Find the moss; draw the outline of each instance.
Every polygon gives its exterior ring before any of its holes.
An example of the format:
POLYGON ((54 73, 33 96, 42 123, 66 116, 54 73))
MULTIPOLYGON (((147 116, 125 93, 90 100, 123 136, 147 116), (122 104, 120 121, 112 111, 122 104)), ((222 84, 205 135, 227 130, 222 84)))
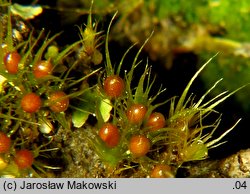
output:
POLYGON ((230 92, 222 92, 210 100, 206 100, 207 96, 215 89, 221 80, 211 85, 207 92, 197 99, 189 93, 193 83, 210 62, 212 58, 203 65, 194 75, 188 83, 180 97, 174 97, 157 102, 158 97, 166 91, 160 87, 155 93, 154 86, 156 78, 152 72, 149 62, 141 61, 139 56, 150 40, 152 33, 145 40, 139 49, 132 57, 133 59, 128 69, 124 70, 125 60, 128 55, 132 55, 132 46, 125 52, 118 63, 113 61, 113 57, 109 51, 109 40, 112 23, 118 14, 114 14, 108 27, 104 44, 102 44, 103 32, 97 28, 92 19, 92 4, 89 13, 86 27, 79 27, 80 39, 67 46, 57 46, 57 38, 61 37, 61 33, 46 35, 44 30, 36 32, 30 31, 29 36, 24 37, 17 42, 13 41, 13 29, 17 28, 15 21, 26 21, 20 17, 12 16, 9 10, 11 5, 1 1, 1 8, 5 11, 1 18, 7 17, 7 21, 1 30, 1 63, 0 74, 2 78, 0 96, 1 109, 0 118, 1 131, 11 138, 11 149, 0 156, 1 166, 0 174, 3 178, 7 176, 16 177, 149 177, 155 166, 160 165, 168 166, 170 176, 175 176, 179 168, 186 162, 200 160, 205 160, 208 156, 208 150, 222 144, 221 139, 234 129, 240 120, 214 140, 212 136, 220 124, 221 116, 215 111, 216 107, 244 86, 230 92), (102 125, 108 122, 119 128, 120 140, 118 144, 111 148, 107 146, 98 133, 102 125), (125 83, 124 91, 121 95, 110 97, 103 88, 103 82, 109 75, 118 75, 125 83), (20 105, 21 99, 28 92, 36 93, 42 99, 42 106, 34 113, 26 113, 20 105), (20 149, 30 149, 34 156, 33 166, 22 171, 15 163, 15 154, 20 149), (167 115, 165 125, 156 131, 151 131, 146 124, 148 119, 152 113, 156 112, 159 107, 164 109, 163 115, 167 115), (147 153, 135 156, 131 148, 130 141, 134 135, 142 135, 147 141, 150 149, 147 153), (5 67, 5 55, 12 51, 17 51, 21 56, 17 74, 10 74, 5 67), (38 78, 33 75, 34 67, 40 60, 49 60, 53 65, 53 70, 42 78, 38 78), (127 113, 128 109, 135 104, 140 104, 144 106, 145 113, 138 123, 132 122, 127 113), (63 98, 69 99, 69 105, 61 111, 54 111, 50 107, 51 103, 59 104, 63 98), (51 93, 59 90, 64 92, 66 96, 55 101, 51 101, 51 93), (219 116, 207 124, 204 119, 213 114, 219 116), (139 80, 135 82, 137 75, 136 70, 141 67, 144 71, 138 76, 139 80), (170 106, 165 108, 166 103, 170 106))

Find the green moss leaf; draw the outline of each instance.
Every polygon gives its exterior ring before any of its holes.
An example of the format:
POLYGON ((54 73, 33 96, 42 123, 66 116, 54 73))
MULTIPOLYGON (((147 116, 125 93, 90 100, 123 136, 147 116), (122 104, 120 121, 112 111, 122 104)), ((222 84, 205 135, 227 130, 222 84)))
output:
POLYGON ((78 110, 77 110, 73 112, 72 116, 72 120, 74 127, 80 128, 81 127, 84 125, 89 116, 89 113, 78 110))
POLYGON ((79 97, 77 101, 71 106, 74 110, 72 116, 72 121, 74 125, 74 127, 78 127, 78 128, 83 126, 88 118, 89 115, 91 114, 95 116, 100 114, 100 115, 105 123, 110 117, 110 111, 112 110, 112 106, 110 100, 106 98, 103 98, 103 96, 98 95, 98 91, 94 90, 87 90, 83 95, 79 97))
POLYGON ((16 3, 10 6, 11 10, 12 13, 21 17, 26 20, 28 19, 32 19, 36 16, 40 15, 41 14, 43 10, 41 6, 37 5, 33 6, 21 5, 16 3))

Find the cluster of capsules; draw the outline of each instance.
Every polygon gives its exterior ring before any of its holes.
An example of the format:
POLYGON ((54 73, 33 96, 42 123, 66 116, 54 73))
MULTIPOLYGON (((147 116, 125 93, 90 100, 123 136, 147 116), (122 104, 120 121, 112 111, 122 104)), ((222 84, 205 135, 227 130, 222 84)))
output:
POLYGON ((1 0, 0 11, 1 9, 0 42, 0 124, 0 176, 5 177, 33 177, 48 176, 46 169, 52 169, 59 170, 62 168, 54 165, 53 162, 58 156, 55 154, 59 149, 54 142, 54 137, 59 127, 70 129, 71 126, 68 114, 70 105, 70 100, 82 94, 82 90, 75 86, 97 71, 90 72, 89 64, 99 64, 102 60, 102 55, 97 48, 98 43, 96 30, 92 24, 87 26, 84 31, 80 28, 81 37, 79 41, 67 46, 63 49, 59 49, 55 40, 61 33, 58 33, 51 37, 45 35, 44 29, 37 33, 33 28, 33 31, 23 18, 11 14, 11 4, 1 0), (75 79, 70 76, 74 76, 76 69, 82 73, 75 79), (77 69, 79 62, 84 67, 77 69), (37 170, 43 174, 37 173, 37 170))
POLYGON ((97 123, 89 136, 90 143, 103 162, 107 165, 110 173, 108 176, 126 176, 122 172, 131 176, 131 171, 137 171, 131 177, 175 177, 178 169, 182 166, 182 164, 189 161, 202 160, 208 157, 208 149, 217 146, 219 142, 235 125, 224 133, 218 138, 213 140, 211 139, 220 122, 220 117, 210 125, 203 125, 203 118, 214 112, 214 108, 235 92, 227 94, 223 93, 204 103, 204 100, 209 93, 220 81, 216 82, 196 103, 194 96, 187 97, 190 87, 196 78, 209 62, 205 63, 196 73, 192 78, 179 98, 175 97, 166 100, 166 101, 154 104, 154 100, 165 90, 160 87, 156 93, 152 94, 155 90, 154 85, 155 77, 152 78, 151 68, 146 63, 143 73, 139 75, 139 80, 134 81, 136 68, 143 65, 137 61, 139 55, 143 47, 149 39, 147 39, 134 58, 129 70, 125 70, 124 76, 120 75, 124 59, 127 54, 133 46, 125 53, 120 62, 116 68, 111 64, 108 47, 109 26, 105 45, 106 61, 105 74, 100 80, 97 88, 103 98, 109 99, 108 103, 112 106, 110 117, 104 120, 101 115, 98 109, 96 113, 97 123), (166 114, 157 111, 159 107, 163 106, 170 101, 169 109, 166 114), (208 132, 203 131, 208 130, 208 132))

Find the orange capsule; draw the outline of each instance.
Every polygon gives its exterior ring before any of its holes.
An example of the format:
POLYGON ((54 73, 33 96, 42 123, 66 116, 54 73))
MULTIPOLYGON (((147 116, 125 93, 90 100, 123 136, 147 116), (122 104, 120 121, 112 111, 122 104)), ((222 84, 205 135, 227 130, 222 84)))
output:
POLYGON ((120 134, 118 128, 114 125, 110 123, 105 123, 101 128, 99 132, 99 134, 100 138, 104 141, 107 146, 107 147, 112 148, 118 145, 120 138, 120 134))
POLYGON ((38 61, 34 66, 33 69, 33 73, 36 78, 42 78, 46 76, 51 74, 52 72, 53 66, 51 62, 49 61, 51 60, 40 60, 42 61, 38 61))
POLYGON ((17 74, 18 70, 18 65, 21 59, 21 58, 20 54, 16 51, 12 51, 14 52, 10 52, 6 54, 3 61, 4 61, 4 63, 5 67, 8 72, 8 73, 13 74, 17 74))
POLYGON ((148 119, 146 123, 146 126, 149 127, 150 132, 151 131, 155 131, 164 127, 165 125, 165 118, 162 114, 158 112, 155 112, 151 114, 148 119))
POLYGON ((116 75, 112 75, 114 76, 109 76, 105 79, 103 87, 104 87, 104 90, 107 95, 112 98, 116 98, 122 95, 124 91, 125 86, 124 81, 122 78, 116 75))
POLYGON ((3 153, 7 153, 9 150, 11 145, 11 141, 10 139, 5 133, 1 132, 0 133, 0 154, 3 153))
POLYGON ((69 99, 66 94, 62 91, 56 91, 52 93, 49 97, 49 105, 50 109, 54 112, 62 112, 66 111, 69 105, 69 99))
POLYGON ((14 159, 15 162, 20 169, 25 169, 31 167, 33 163, 34 159, 34 157, 31 151, 26 149, 22 149, 22 150, 17 151, 14 159))
POLYGON ((127 112, 127 116, 128 120, 131 124, 140 124, 143 120, 146 114, 147 110, 146 106, 145 106, 141 104, 136 104, 132 105, 132 106, 128 108, 127 112))
POLYGON ((22 109, 26 112, 31 113, 37 112, 40 108, 42 104, 42 100, 41 100, 40 96, 32 92, 33 93, 29 93, 25 95, 24 95, 21 101, 21 105, 22 109))
POLYGON ((151 173, 150 177, 153 178, 172 178, 175 176, 172 173, 171 168, 170 166, 162 164, 157 164, 159 165, 155 165, 151 173))
POLYGON ((149 139, 146 136, 142 135, 135 135, 131 137, 129 144, 129 149, 133 156, 137 157, 141 157, 146 155, 149 151, 150 147, 150 143, 149 139))

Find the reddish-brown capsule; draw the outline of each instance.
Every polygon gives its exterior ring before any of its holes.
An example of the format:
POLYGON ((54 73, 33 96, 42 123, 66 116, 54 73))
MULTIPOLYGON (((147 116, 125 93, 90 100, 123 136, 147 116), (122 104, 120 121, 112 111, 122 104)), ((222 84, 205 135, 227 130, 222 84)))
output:
POLYGON ((21 59, 21 58, 20 54, 16 51, 12 51, 14 52, 10 52, 5 55, 3 60, 4 62, 5 67, 8 72, 8 73, 13 74, 17 74, 18 70, 18 65, 21 59))
POLYGON ((42 104, 42 100, 41 100, 40 96, 34 93, 29 93, 25 95, 24 95, 21 101, 21 105, 22 109, 26 112, 31 113, 37 112, 40 108, 42 104))
POLYGON ((113 76, 108 76, 105 80, 103 85, 105 93, 110 97, 112 98, 116 98, 122 95, 124 91, 125 86, 124 81, 122 78, 116 75, 111 75, 113 76))
POLYGON ((118 145, 120 138, 120 134, 118 128, 114 125, 110 123, 105 123, 101 128, 99 132, 99 134, 100 138, 104 141, 107 146, 107 147, 112 148, 118 145))
POLYGON ((144 105, 140 104, 136 104, 132 105, 132 106, 128 108, 127 113, 127 115, 126 113, 129 122, 133 124, 138 124, 142 122, 144 118, 147 111, 147 109, 144 105))
POLYGON ((150 148, 150 142, 148 138, 146 136, 142 135, 135 135, 131 137, 129 144, 129 149, 133 156, 137 157, 141 157, 147 154, 150 148))
POLYGON ((22 149, 22 150, 17 151, 15 157, 15 159, 14 160, 17 165, 20 169, 25 169, 31 167, 33 163, 34 159, 34 157, 31 151, 26 149, 22 149))
POLYGON ((61 112, 66 111, 69 105, 69 99, 66 94, 62 91, 56 91, 52 93, 49 97, 49 105, 50 109, 54 112, 61 112))
POLYGON ((146 126, 150 129, 148 130, 153 131, 163 128, 165 125, 165 118, 162 114, 158 112, 155 112, 151 114, 148 119, 146 123, 146 126))
POLYGON ((3 153, 7 153, 9 150, 11 145, 11 141, 10 139, 5 133, 1 132, 0 133, 0 154, 3 153))
POLYGON ((53 66, 50 60, 40 60, 42 61, 38 61, 34 66, 33 69, 33 73, 36 78, 42 78, 46 76, 51 74, 52 72, 53 66))
POLYGON ((159 164, 155 166, 154 167, 151 173, 150 177, 153 178, 172 178, 175 176, 172 173, 171 168, 170 166, 162 164, 159 164))

